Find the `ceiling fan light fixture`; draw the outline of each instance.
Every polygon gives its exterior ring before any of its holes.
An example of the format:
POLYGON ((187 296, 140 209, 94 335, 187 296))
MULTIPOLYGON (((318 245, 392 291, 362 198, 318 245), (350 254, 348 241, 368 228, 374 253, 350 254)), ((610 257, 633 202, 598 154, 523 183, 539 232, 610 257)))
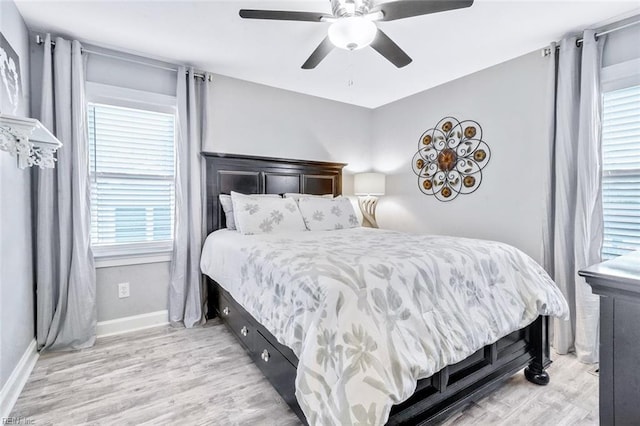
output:
POLYGON ((361 16, 353 16, 340 18, 331 25, 328 30, 328 36, 330 40, 336 47, 347 50, 357 50, 365 47, 371 44, 375 38, 377 30, 375 23, 361 16))

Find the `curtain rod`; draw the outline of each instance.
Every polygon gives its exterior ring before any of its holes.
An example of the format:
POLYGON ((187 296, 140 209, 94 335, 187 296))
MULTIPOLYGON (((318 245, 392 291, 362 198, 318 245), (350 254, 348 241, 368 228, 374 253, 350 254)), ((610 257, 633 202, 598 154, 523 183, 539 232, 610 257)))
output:
MULTIPOLYGON (((596 39, 601 36, 621 30, 635 25, 640 24, 640 20, 635 21, 616 27, 614 27, 604 31, 595 33, 594 36, 596 39)), ((551 47, 547 47, 542 50, 542 56, 549 56, 551 53, 551 47)), ((578 47, 583 44, 584 38, 580 38, 576 40, 576 44, 578 47)), ((560 48, 559 44, 556 48, 556 50, 560 48)))
MULTIPOLYGON (((115 59, 133 63, 147 66, 160 69, 176 72, 179 70, 176 68, 146 62, 124 57, 87 49, 83 47, 82 52, 115 59)), ((207 76, 203 73, 194 72, 194 77, 202 79, 204 81, 207 76)), ((44 39, 40 35, 36 35, 36 44, 40 45, 44 43, 44 39)), ((210 74, 208 77, 208 81, 212 81, 212 77, 210 74)), ((51 41, 52 47, 55 47, 55 41, 51 41)))

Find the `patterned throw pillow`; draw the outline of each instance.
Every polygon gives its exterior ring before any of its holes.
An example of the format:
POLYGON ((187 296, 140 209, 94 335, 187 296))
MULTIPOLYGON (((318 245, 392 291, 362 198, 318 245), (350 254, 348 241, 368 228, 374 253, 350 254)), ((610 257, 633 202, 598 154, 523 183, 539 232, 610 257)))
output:
POLYGON ((236 226, 237 230, 243 234, 255 234, 289 232, 307 231, 299 209, 295 201, 291 199, 266 197, 259 197, 240 194, 232 191, 231 196, 233 207, 236 226))
POLYGON ((332 230, 358 227, 360 224, 350 200, 345 197, 339 197, 331 199, 320 197, 304 197, 299 199, 298 204, 304 220, 307 229, 313 231, 332 230))
MULTIPOLYGON (((226 221, 226 228, 230 230, 236 230, 235 220, 234 217, 232 200, 230 195, 220 194, 219 199, 225 215, 226 221)), ((252 194, 252 196, 263 197, 280 198, 280 194, 252 194)))

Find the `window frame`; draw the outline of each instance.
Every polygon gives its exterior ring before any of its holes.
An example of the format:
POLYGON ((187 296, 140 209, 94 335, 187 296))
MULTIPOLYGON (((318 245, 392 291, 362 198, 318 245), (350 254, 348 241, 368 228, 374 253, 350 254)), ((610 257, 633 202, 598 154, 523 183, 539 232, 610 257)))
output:
POLYGON ((626 88, 633 86, 640 85, 640 73, 637 72, 640 68, 640 58, 604 67, 601 70, 600 78, 601 92, 602 93, 613 91, 626 88))
MULTIPOLYGON (((101 104, 110 106, 137 109, 166 114, 174 115, 174 154, 176 147, 176 141, 178 133, 177 101, 175 96, 142 91, 92 82, 86 82, 86 99, 87 111, 90 104, 101 104)), ((106 245, 91 245, 97 268, 126 265, 163 262, 172 261, 173 235, 170 240, 158 242, 153 241, 147 242, 125 243, 106 245)), ((175 227, 175 208, 172 214, 175 227)), ((89 170, 90 180, 94 174, 89 170)), ((89 128, 87 119, 87 133, 89 128)), ((175 186, 175 174, 173 182, 175 186)))
MULTIPOLYGON (((640 85, 640 58, 635 59, 601 68, 600 79, 600 89, 603 102, 605 93, 612 92, 640 85)), ((633 169, 629 170, 603 171, 602 177, 612 176, 637 175, 640 170, 633 169)), ((604 127, 604 119, 602 124, 604 127)), ((604 155, 602 159, 604 162, 604 155)))

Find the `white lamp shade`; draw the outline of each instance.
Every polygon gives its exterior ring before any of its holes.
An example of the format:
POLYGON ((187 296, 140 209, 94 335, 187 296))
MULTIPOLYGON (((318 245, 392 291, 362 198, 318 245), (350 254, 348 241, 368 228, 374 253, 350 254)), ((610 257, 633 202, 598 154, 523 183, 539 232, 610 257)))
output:
POLYGON ((328 30, 328 36, 330 40, 336 47, 347 50, 357 50, 365 47, 371 44, 375 38, 377 31, 376 25, 372 22, 360 16, 347 17, 341 18, 331 24, 328 30))
POLYGON ((364 173, 356 174, 354 178, 354 191, 356 195, 384 195, 385 191, 385 175, 381 173, 369 172, 371 173, 364 173))

